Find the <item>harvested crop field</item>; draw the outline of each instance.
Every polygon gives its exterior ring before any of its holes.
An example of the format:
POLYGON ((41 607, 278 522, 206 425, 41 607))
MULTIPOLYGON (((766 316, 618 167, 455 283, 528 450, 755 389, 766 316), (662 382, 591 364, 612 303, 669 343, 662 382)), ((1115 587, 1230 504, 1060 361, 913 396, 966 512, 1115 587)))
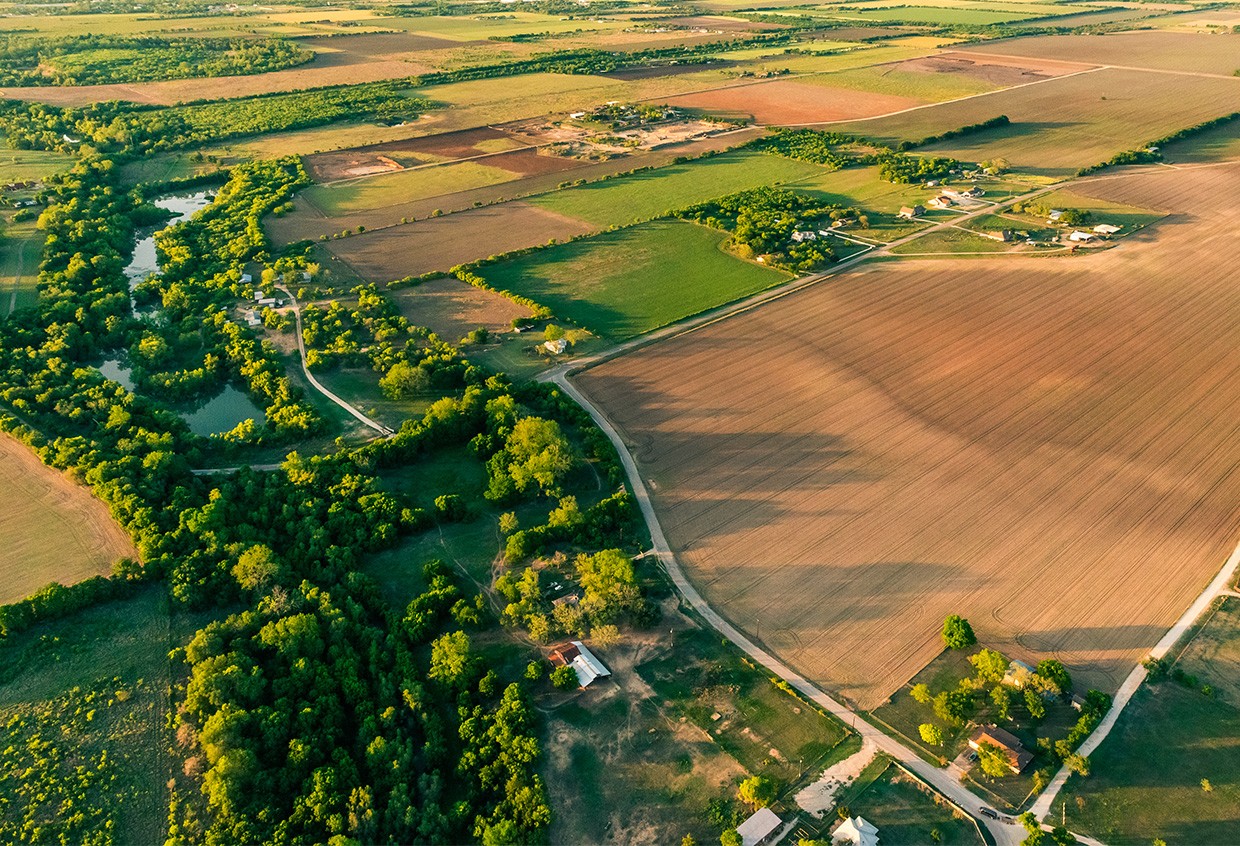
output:
POLYGON ((981 641, 1028 661, 1057 656, 1084 685, 1112 690, 1216 574, 1240 538, 1240 426, 1233 411, 1240 400, 1240 270, 1214 260, 1240 248, 1234 217, 1240 209, 1240 166, 1153 171, 1079 184, 1073 190, 1119 203, 1173 211, 1168 220, 1109 251, 1067 259, 886 262, 836 278, 735 317, 612 360, 576 377, 632 444, 669 537, 691 577, 714 606, 812 679, 866 708, 876 706, 940 652, 940 623, 950 612, 969 616, 981 641))
POLYGON ((476 327, 484 327, 493 333, 509 330, 515 318, 532 316, 532 310, 495 292, 470 285, 453 278, 440 278, 389 294, 399 307, 403 316, 413 324, 428 327, 448 342, 456 342, 476 327))
POLYGON ((885 114, 918 105, 921 101, 906 97, 871 93, 860 95, 855 91, 787 80, 776 80, 673 97, 667 101, 671 105, 698 110, 722 116, 750 118, 760 123, 777 125, 846 120, 885 114))
POLYGON ((592 227, 585 222, 520 202, 502 204, 414 222, 331 242, 327 245, 330 252, 348 264, 355 273, 368 281, 383 282, 438 271, 445 271, 458 264, 544 243, 551 239, 561 240, 590 231, 592 227))
POLYGON ((113 563, 123 557, 136 557, 137 553, 128 537, 112 519, 106 507, 87 490, 46 466, 24 445, 7 435, 0 435, 0 566, 0 605, 25 598, 52 581, 70 585, 92 576, 109 574, 113 563))
POLYGON ((1197 77, 1187 89, 1182 75, 1166 73, 1104 68, 921 109, 900 115, 839 125, 842 131, 855 131, 888 143, 934 135, 975 122, 979 115, 1008 115, 1011 125, 919 148, 919 152, 946 155, 973 162, 1001 155, 1017 170, 1038 175, 1062 177, 1190 125, 1234 111, 1240 99, 1240 78, 1197 77))
POLYGON ((1240 64, 1240 36, 1161 31, 1140 31, 1102 35, 1081 35, 1021 38, 981 45, 976 48, 962 47, 961 52, 984 55, 990 60, 991 54, 1026 57, 1038 60, 1049 60, 1215 74, 1231 76, 1240 64))
POLYGON ((525 146, 532 141, 489 127, 480 128, 406 139, 343 150, 321 153, 305 157, 304 163, 311 176, 318 182, 328 182, 406 167, 414 164, 467 158, 525 146))

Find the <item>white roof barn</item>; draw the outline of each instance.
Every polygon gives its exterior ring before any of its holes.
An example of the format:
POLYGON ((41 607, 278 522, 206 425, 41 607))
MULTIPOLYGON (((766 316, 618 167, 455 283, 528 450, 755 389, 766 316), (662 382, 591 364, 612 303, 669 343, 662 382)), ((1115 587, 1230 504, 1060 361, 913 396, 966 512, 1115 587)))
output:
POLYGON ((1092 229, 1094 233, 1105 235, 1109 235, 1117 233, 1121 231, 1122 227, 1103 223, 1104 224, 1099 224, 1092 229))
POLYGON ((782 820, 768 808, 761 808, 737 827, 737 833, 741 836, 743 846, 756 846, 764 841, 782 825, 782 820))
POLYGON ((848 818, 838 826, 832 836, 833 843, 845 843, 854 846, 878 846, 878 827, 858 816, 848 818))
POLYGON ((1075 242, 1087 242, 1093 240, 1094 236, 1093 234, 1079 230, 1074 230, 1069 236, 1069 240, 1075 242))
POLYGON ((588 648, 578 641, 571 641, 572 645, 577 647, 578 653, 572 660, 570 665, 576 673, 581 687, 587 687, 598 678, 611 676, 610 671, 592 654, 588 648))

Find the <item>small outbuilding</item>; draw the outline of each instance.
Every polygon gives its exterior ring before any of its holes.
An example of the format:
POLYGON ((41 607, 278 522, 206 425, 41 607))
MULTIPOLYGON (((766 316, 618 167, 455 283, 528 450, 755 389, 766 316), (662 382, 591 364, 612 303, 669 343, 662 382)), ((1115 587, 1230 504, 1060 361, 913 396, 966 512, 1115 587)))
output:
POLYGON ((1100 235, 1107 236, 1115 234, 1121 231, 1123 227, 1104 223, 1093 226, 1093 232, 1100 235))
POLYGON ((736 830, 741 837, 743 846, 758 846, 768 840, 782 825, 781 818, 768 808, 761 808, 738 826, 736 830))
POLYGON ((1075 230, 1068 236, 1070 241, 1077 242, 1088 242, 1093 240, 1095 236, 1091 233, 1079 230, 1075 230))

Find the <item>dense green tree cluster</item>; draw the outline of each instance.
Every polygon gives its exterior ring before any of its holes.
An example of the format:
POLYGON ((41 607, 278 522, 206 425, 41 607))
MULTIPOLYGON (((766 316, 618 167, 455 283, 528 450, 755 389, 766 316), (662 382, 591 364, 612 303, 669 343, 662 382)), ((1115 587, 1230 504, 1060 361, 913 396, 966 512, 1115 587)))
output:
POLYGON ((819 228, 826 226, 833 220, 856 215, 855 210, 842 208, 787 189, 765 187, 741 192, 686 208, 677 216, 730 232, 732 244, 744 257, 767 256, 769 263, 804 272, 816 269, 834 260, 835 256, 831 247, 818 233, 819 228), (806 240, 796 240, 793 235, 799 232, 806 236, 806 240))
POLYGON ((878 164, 880 177, 888 182, 908 184, 929 180, 939 180, 947 177, 951 171, 960 168, 960 163, 952 158, 909 155, 893 151, 886 151, 877 155, 876 160, 878 164))
POLYGON ((314 54, 286 39, 272 38, 231 39, 191 37, 126 36, 91 34, 78 36, 53 38, 10 35, 0 38, 0 86, 81 85, 134 82, 156 80, 254 74, 286 69, 308 62, 314 54))
POLYGON ((324 125, 345 120, 368 120, 395 123, 415 118, 430 106, 427 100, 403 94, 400 83, 386 82, 213 101, 168 107, 152 107, 114 101, 102 102, 80 107, 62 107, 6 101, 0 108, 0 125, 12 145, 24 149, 71 151, 85 145, 108 154, 146 154, 258 134, 324 125))
POLYGON ((853 137, 837 133, 803 129, 777 128, 772 134, 755 142, 755 147, 791 158, 825 166, 831 169, 839 169, 850 163, 853 157, 839 150, 839 147, 856 142, 853 137))

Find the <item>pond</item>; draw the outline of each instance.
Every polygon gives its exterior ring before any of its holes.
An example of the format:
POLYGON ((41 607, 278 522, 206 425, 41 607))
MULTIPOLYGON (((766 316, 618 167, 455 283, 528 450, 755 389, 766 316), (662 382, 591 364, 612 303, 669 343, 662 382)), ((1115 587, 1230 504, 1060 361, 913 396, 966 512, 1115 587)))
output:
MULTIPOLYGON (((261 425, 265 420, 265 413, 246 394, 232 385, 226 385, 220 392, 210 398, 192 405, 182 405, 172 407, 187 423, 193 433, 204 437, 226 433, 245 420, 252 419, 261 425)), ((124 270, 131 290, 151 274, 160 272, 154 236, 161 229, 204 208, 213 201, 213 196, 203 191, 185 195, 173 195, 154 200, 155 205, 175 213, 173 217, 159 229, 150 230, 136 241, 132 259, 124 270)), ((98 368, 101 374, 132 392, 135 387, 130 368, 123 358, 112 358, 102 362, 98 368)))
POLYGON ((213 201, 214 196, 205 191, 184 195, 176 195, 159 198, 153 201, 154 205, 174 213, 174 217, 158 228, 150 230, 136 241, 131 260, 124 270, 131 290, 153 273, 158 273, 159 269, 155 241, 155 235, 164 228, 204 208, 213 201))
MULTIPOLYGON (((172 410, 178 413, 187 423, 194 434, 205 437, 226 433, 245 420, 252 419, 260 426, 265 420, 265 412, 252 401, 248 395, 230 384, 210 398, 193 404, 181 404, 172 406, 172 410)), ((131 369, 120 357, 104 360, 97 368, 102 375, 133 392, 135 385, 131 373, 131 369)))

